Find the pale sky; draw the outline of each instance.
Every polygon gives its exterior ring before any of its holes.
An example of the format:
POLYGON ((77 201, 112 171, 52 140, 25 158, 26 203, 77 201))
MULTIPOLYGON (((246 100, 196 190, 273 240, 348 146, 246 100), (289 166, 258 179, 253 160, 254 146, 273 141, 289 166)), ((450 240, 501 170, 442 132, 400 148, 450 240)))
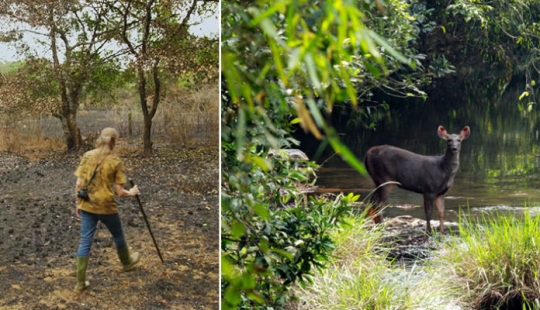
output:
MULTIPOLYGON (((196 35, 207 36, 218 36, 220 31, 219 16, 213 16, 204 20, 198 25, 190 27, 191 33, 196 35)), ((4 43, 0 42, 0 62, 8 62, 15 61, 21 59, 21 57, 17 55, 16 51, 11 45, 4 43)))

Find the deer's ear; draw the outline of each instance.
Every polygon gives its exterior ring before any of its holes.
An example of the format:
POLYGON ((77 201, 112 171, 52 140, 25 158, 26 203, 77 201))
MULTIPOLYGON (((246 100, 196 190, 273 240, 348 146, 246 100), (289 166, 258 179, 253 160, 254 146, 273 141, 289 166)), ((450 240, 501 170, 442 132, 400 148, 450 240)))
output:
POLYGON ((471 132, 469 126, 465 126, 462 130, 460 134, 460 138, 461 136, 462 140, 464 140, 468 138, 471 132))
POLYGON ((439 126, 437 132, 440 138, 446 140, 448 135, 447 131, 446 130, 443 126, 439 126))

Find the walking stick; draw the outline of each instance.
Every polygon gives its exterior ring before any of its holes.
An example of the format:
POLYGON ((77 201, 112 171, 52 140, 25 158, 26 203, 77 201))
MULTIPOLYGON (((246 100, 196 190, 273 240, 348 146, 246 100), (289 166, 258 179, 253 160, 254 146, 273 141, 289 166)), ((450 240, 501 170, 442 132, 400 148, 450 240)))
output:
MULTIPOLYGON (((150 225, 144 210, 138 194, 134 197, 136 197, 138 203, 144 219, 147 227, 152 239, 158 254, 162 263, 164 262, 163 258, 157 243, 152 232, 150 225)), ((129 179, 130 182, 132 187, 135 186, 135 185, 132 179, 129 179)))

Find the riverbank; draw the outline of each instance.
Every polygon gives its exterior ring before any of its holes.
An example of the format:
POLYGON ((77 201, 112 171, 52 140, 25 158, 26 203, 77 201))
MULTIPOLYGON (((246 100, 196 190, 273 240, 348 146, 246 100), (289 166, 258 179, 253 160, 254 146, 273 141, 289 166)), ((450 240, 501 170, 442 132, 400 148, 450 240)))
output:
POLYGON ((425 234, 425 221, 411 217, 387 218, 383 225, 375 226, 369 221, 359 218, 348 219, 349 224, 336 231, 333 238, 336 242, 335 258, 313 278, 313 285, 295 289, 294 294, 297 299, 294 303, 293 309, 442 309, 453 310, 476 309, 539 309, 538 278, 540 251, 535 245, 540 239, 540 217, 525 213, 523 218, 508 216, 486 217, 482 224, 462 222, 447 232, 430 237, 425 234))

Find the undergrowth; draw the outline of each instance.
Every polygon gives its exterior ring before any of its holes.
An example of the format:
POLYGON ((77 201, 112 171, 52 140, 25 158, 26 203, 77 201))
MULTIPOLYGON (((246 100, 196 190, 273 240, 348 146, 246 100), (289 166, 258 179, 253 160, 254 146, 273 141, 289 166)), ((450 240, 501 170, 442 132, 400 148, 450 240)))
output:
POLYGON ((478 223, 464 222, 459 229, 459 235, 448 240, 434 258, 431 268, 431 273, 438 273, 439 283, 449 291, 455 300, 461 300, 463 304, 469 305, 467 309, 540 309, 540 216, 524 212, 522 217, 511 215, 496 215, 486 216, 478 223))
POLYGON ((403 283, 395 277, 392 262, 386 259, 388 250, 382 241, 382 226, 374 227, 369 220, 362 217, 350 217, 340 228, 335 230, 332 235, 336 248, 333 260, 313 278, 313 284, 304 288, 298 287, 295 292, 298 299, 297 309, 411 309, 412 301, 407 291, 403 289, 403 283))

